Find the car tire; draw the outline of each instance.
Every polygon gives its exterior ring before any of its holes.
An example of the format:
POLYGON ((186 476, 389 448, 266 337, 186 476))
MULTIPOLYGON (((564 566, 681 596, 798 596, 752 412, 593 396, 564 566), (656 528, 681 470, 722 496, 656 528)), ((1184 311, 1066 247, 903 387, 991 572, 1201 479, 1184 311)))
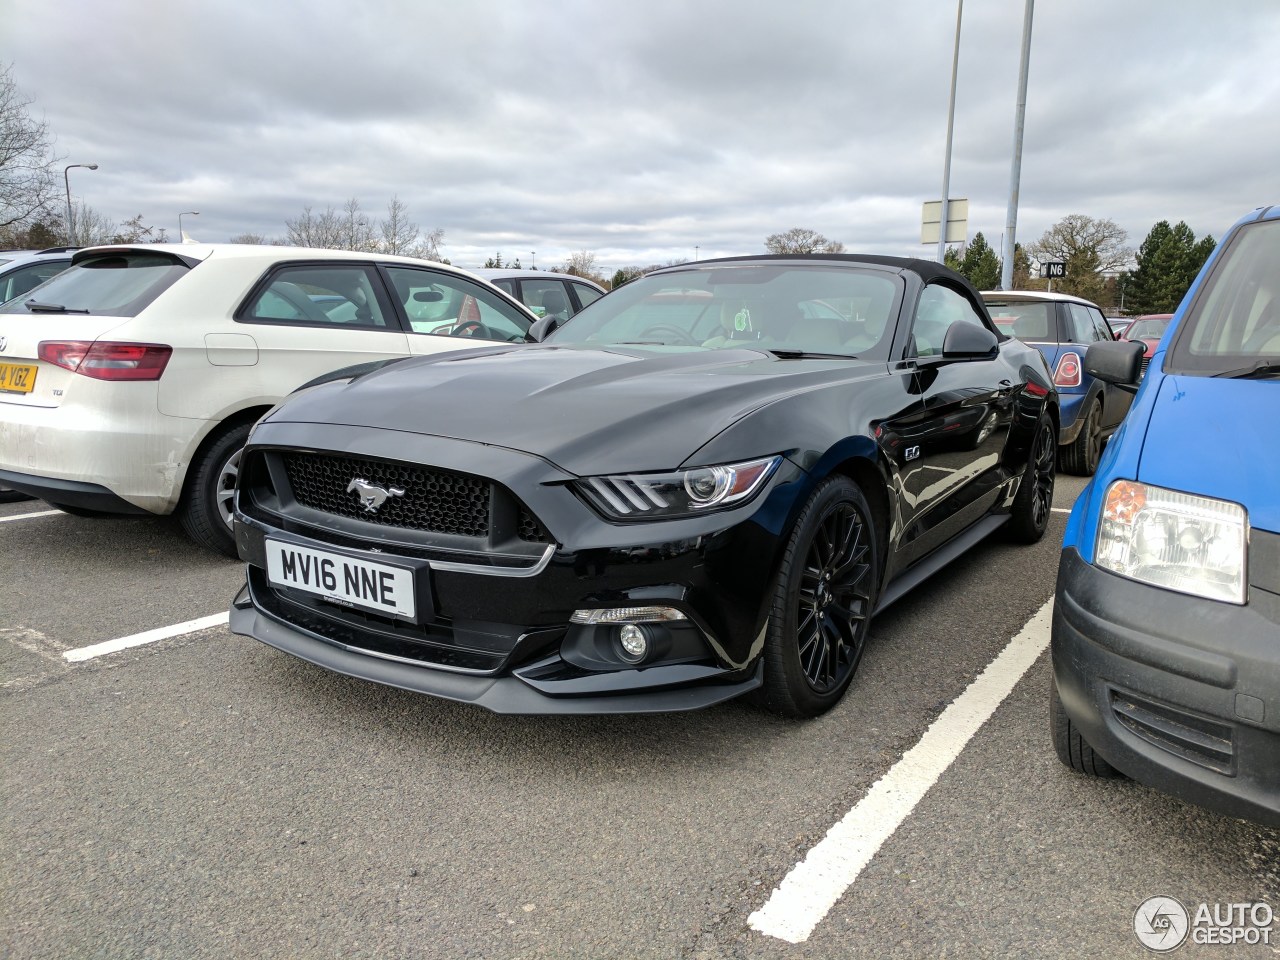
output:
POLYGON ((834 476, 820 485, 804 507, 791 532, 774 583, 764 649, 764 679, 755 701, 773 712, 792 717, 814 717, 831 708, 841 698, 852 679, 868 640, 870 619, 878 592, 879 548, 873 514, 861 489, 848 477, 834 476))
POLYGON ((1096 470, 1100 457, 1102 445, 1101 404, 1096 400, 1091 403, 1080 432, 1072 443, 1060 449, 1060 458, 1063 471, 1080 476, 1091 476, 1096 470))
POLYGON ((1016 543, 1031 544, 1040 540, 1046 531, 1052 506, 1057 454, 1056 430, 1047 412, 1042 411, 1028 455, 1028 461, 1012 506, 1010 519, 1005 528, 1007 537, 1016 543))
POLYGON ((1124 776, 1093 750, 1080 734, 1066 713, 1057 690, 1056 680, 1050 677, 1050 730, 1055 750, 1061 762, 1076 772, 1099 779, 1118 779, 1124 776))
POLYGON ((249 422, 225 430, 205 445, 190 469, 183 497, 178 510, 180 522, 186 534, 199 545, 233 558, 238 557, 230 516, 236 476, 240 457, 252 427, 249 422))

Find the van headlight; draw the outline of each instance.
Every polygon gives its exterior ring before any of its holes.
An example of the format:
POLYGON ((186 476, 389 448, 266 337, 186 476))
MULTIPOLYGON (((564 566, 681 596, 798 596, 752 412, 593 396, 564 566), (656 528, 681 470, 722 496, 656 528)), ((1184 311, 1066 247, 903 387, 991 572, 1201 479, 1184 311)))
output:
POLYGON ((1247 514, 1240 504, 1187 494, 1129 480, 1118 480, 1108 486, 1095 547, 1095 562, 1098 566, 1135 580, 1187 594, 1239 604, 1246 603, 1247 514))
POLYGON ((689 516, 742 504, 755 495, 765 484, 782 460, 781 455, 744 462, 693 468, 666 473, 615 475, 586 478, 575 482, 576 489, 605 517, 612 520, 650 520, 689 516))

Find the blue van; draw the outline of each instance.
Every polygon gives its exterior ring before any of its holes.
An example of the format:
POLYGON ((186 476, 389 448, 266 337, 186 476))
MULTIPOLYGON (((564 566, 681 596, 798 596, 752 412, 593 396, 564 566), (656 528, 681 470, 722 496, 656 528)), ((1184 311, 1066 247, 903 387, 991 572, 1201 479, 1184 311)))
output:
POLYGON ((1141 378, 1142 343, 1102 342, 1089 346, 1084 364, 1091 375, 1137 392, 1132 407, 1070 515, 1060 562, 1052 627, 1051 731, 1059 759, 1081 773, 1107 778, 1122 773, 1188 801, 1234 816, 1280 826, 1280 206, 1257 209, 1232 227, 1189 290, 1141 378))

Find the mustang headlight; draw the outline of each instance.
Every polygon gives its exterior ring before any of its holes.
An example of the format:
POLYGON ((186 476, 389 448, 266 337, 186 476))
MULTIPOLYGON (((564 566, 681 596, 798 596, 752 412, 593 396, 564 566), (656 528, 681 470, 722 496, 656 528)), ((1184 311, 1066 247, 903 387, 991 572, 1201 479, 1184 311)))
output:
POLYGON ((1238 604, 1246 602, 1245 565, 1248 521, 1242 505, 1191 495, 1128 480, 1118 480, 1108 486, 1096 543, 1095 560, 1098 566, 1130 578, 1180 592, 1238 604))
POLYGON ((761 489, 782 460, 781 455, 740 463, 701 467, 667 473, 616 475, 588 478, 574 482, 576 489, 602 514, 612 520, 648 520, 688 516, 745 502, 761 489))

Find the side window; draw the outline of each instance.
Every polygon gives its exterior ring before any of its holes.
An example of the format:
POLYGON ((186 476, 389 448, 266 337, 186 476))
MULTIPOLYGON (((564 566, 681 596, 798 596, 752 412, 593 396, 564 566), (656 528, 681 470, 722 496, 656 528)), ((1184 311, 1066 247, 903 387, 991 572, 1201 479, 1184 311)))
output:
POLYGON ((249 302, 236 319, 253 322, 386 328, 398 326, 394 320, 389 321, 375 291, 376 277, 371 277, 369 268, 359 264, 286 266, 272 274, 268 283, 249 302))
POLYGON ((1069 303, 1071 342, 1087 344, 1097 340, 1098 336, 1089 309, 1081 304, 1069 303))
POLYGON ((514 297, 516 296, 515 281, 511 279, 500 279, 491 281, 493 284, 514 297))
POLYGON ((967 298, 955 291, 940 284, 930 284, 922 293, 918 302, 913 330, 915 355, 921 357, 941 355, 946 331, 953 323, 964 322, 985 328, 987 326, 967 298))
POLYGON ((564 282, 557 278, 533 279, 526 277, 521 282, 522 300, 538 316, 554 315, 565 321, 574 311, 564 282))
POLYGON ((432 335, 461 336, 503 341, 522 341, 529 325, 528 319, 491 290, 465 278, 446 273, 410 267, 387 266, 386 273, 414 333, 432 335))
POLYGON ((602 293, 595 288, 581 283, 573 282, 572 286, 578 297, 581 307, 585 307, 601 297, 602 293))
POLYGON ((1089 312, 1094 324, 1096 340, 1113 340, 1114 338, 1111 333, 1110 328, 1100 310, 1093 308, 1088 308, 1089 312))

